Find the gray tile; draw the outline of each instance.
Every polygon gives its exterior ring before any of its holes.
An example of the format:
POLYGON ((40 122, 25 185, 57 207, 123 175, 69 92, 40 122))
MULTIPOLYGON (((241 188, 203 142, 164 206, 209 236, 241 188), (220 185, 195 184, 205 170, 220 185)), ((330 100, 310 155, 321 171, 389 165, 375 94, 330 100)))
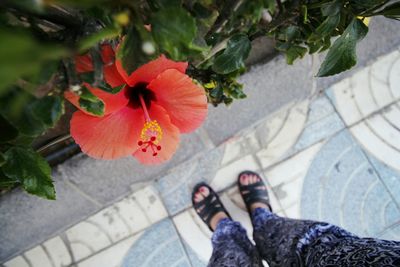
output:
POLYGON ((381 239, 387 240, 391 240, 400 241, 400 222, 397 223, 397 224, 389 228, 382 233, 381 234, 379 237, 381 239))
POLYGON ((193 267, 206 267, 208 263, 207 262, 203 262, 191 248, 187 243, 183 242, 185 248, 192 266, 193 267))
POLYGON ((223 148, 220 147, 207 152, 194 159, 179 166, 170 173, 157 181, 156 186, 160 193, 166 207, 170 215, 174 215, 191 206, 191 195, 193 186, 201 181, 211 180, 215 175, 220 164, 223 154, 223 148))
MULTIPOLYGON (((321 90, 327 88, 334 83, 352 75, 360 69, 368 64, 373 60, 379 56, 387 53, 396 49, 400 43, 400 35, 392 33, 398 32, 400 21, 392 20, 382 16, 377 17, 373 17, 369 26, 369 31, 365 39, 361 43, 357 45, 357 54, 358 62, 355 68, 351 70, 334 76, 323 78, 317 78, 317 88, 321 90)), ((321 64, 326 54, 324 54, 320 56, 321 64)))
POLYGON ((367 155, 375 169, 377 171, 380 178, 390 192, 399 207, 400 207, 400 174, 389 167, 383 163, 379 161, 371 155, 367 153, 367 155))
POLYGON ((171 220, 170 219, 166 219, 161 222, 147 229, 133 245, 123 260, 122 267, 133 267, 137 266, 144 267, 149 266, 154 267, 158 266, 162 267, 167 266, 172 266, 191 267, 190 262, 186 255, 185 250, 175 229, 171 220))
POLYGON ((140 182, 148 182, 157 178, 164 174, 170 169, 189 159, 207 148, 200 137, 197 133, 196 133, 181 136, 181 144, 178 151, 170 161, 164 164, 152 166, 142 165, 137 162, 133 157, 128 157, 111 161, 93 159, 81 154, 64 163, 58 167, 61 175, 61 179, 67 179, 74 183, 77 187, 104 205, 111 204, 122 197, 128 194, 131 190, 131 185, 140 182))
POLYGON ((361 149, 353 139, 347 130, 343 130, 324 145, 315 157, 313 163, 311 164, 304 182, 301 203, 301 212, 303 218, 325 221, 341 226, 350 231, 363 236, 375 236, 386 228, 395 221, 400 219, 400 213, 391 196, 381 181, 361 149))
POLYGON ((96 211, 99 207, 74 190, 63 181, 56 179, 55 185, 57 194, 57 201, 51 201, 45 200, 27 194, 18 189, 1 196, 0 201, 0 212, 1 216, 0 225, 0 262, 5 261, 15 255, 45 240, 75 223, 79 221, 83 218, 96 211))
POLYGON ((219 144, 235 134, 242 129, 246 128, 287 104, 293 101, 298 101, 308 96, 312 88, 313 77, 310 56, 297 62, 292 66, 287 65, 283 56, 278 56, 266 64, 252 67, 249 72, 243 75, 240 80, 244 85, 244 92, 249 96, 245 99, 236 101, 229 107, 221 105, 216 108, 210 108, 208 117, 204 126, 215 145, 219 144))
POLYGON ((325 95, 321 95, 310 103, 308 113, 307 120, 303 131, 298 139, 296 143, 286 154, 288 156, 298 152, 320 141, 328 138, 343 129, 344 129, 345 125, 339 117, 331 103, 325 95))

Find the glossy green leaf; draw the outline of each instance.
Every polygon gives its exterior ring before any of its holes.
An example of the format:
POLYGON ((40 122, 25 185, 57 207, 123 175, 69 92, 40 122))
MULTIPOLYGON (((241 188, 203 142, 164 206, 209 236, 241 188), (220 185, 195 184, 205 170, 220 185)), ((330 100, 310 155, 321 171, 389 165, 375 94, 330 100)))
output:
POLYGON ((340 14, 336 15, 327 17, 323 22, 322 24, 317 27, 314 34, 313 32, 309 38, 310 41, 315 41, 323 38, 331 34, 335 29, 339 23, 340 21, 340 14))
POLYGON ((358 10, 369 9, 373 8, 382 4, 388 1, 384 0, 351 0, 350 3, 351 6, 358 10))
POLYGON ((6 95, 0 98, 0 112, 22 135, 30 137, 35 137, 41 134, 45 129, 44 124, 32 114, 30 106, 38 100, 31 95, 23 91, 18 88, 13 88, 13 90, 6 95))
POLYGON ((151 22, 152 28, 152 32, 154 39, 163 53, 167 53, 173 60, 186 60, 188 55, 201 51, 201 48, 194 45, 193 41, 196 36, 197 29, 195 19, 186 11, 182 8, 173 7, 162 9, 154 15, 151 22))
POLYGON ((220 54, 216 56, 212 69, 216 72, 220 74, 227 74, 237 70, 244 67, 244 60, 248 57, 251 47, 251 43, 246 34, 237 34, 230 38, 228 42, 225 50, 220 54))
POLYGON ((356 54, 356 44, 365 37, 368 31, 368 28, 361 20, 354 18, 340 37, 334 42, 322 64, 318 73, 317 76, 322 77, 333 75, 349 69, 355 65, 357 61, 356 54))
POLYGON ((2 143, 10 141, 14 139, 18 136, 18 130, 0 114, 0 130, 1 128, 0 135, 0 143, 2 143))
MULTIPOLYGON (((19 181, 14 179, 12 179, 6 176, 3 172, 1 168, 0 169, 0 189, 7 189, 11 188, 16 185, 19 184, 19 181)), ((1 163, 0 165, 1 167, 1 163)))
POLYGON ((0 35, 2 40, 7 40, 7 42, 0 42, 0 57, 2 61, 0 65, 0 95, 15 81, 23 76, 34 76, 39 74, 42 64, 43 63, 49 60, 61 58, 62 56, 66 55, 66 50, 59 46, 42 43, 38 43, 29 33, 22 31, 15 30, 13 31, 6 29, 0 28, 0 35))
POLYGON ((286 60, 289 65, 292 65, 295 60, 299 58, 302 58, 307 52, 307 48, 301 46, 293 45, 287 50, 286 51, 286 60))
POLYGON ((64 102, 62 98, 58 96, 46 96, 33 102, 29 107, 32 114, 35 118, 43 123, 46 128, 54 127, 57 122, 60 118, 64 112, 64 102))
POLYGON ((108 27, 100 30, 100 31, 88 36, 82 40, 80 42, 79 46, 79 50, 80 52, 84 52, 90 48, 93 47, 101 41, 103 40, 112 39, 116 37, 120 34, 120 30, 118 28, 112 27, 108 27))
POLYGON ((151 60, 156 58, 158 54, 157 49, 152 36, 148 31, 143 28, 139 28, 135 25, 131 25, 128 30, 127 34, 125 37, 117 54, 117 58, 121 60, 124 70, 129 74, 136 70, 137 68, 151 60))
POLYGON ((37 153, 29 148, 13 147, 4 153, 4 157, 6 162, 2 167, 4 174, 12 180, 17 180, 21 183, 23 188, 28 192, 43 198, 55 200, 55 191, 51 175, 51 169, 47 162, 37 153))
POLYGON ((84 86, 82 86, 79 102, 80 107, 87 111, 88 112, 96 116, 101 116, 103 115, 105 110, 105 106, 103 101, 93 94, 84 86))
POLYGON ((400 19, 400 2, 398 2, 390 5, 388 5, 382 10, 376 13, 373 14, 375 15, 383 15, 386 17, 396 19, 400 19))

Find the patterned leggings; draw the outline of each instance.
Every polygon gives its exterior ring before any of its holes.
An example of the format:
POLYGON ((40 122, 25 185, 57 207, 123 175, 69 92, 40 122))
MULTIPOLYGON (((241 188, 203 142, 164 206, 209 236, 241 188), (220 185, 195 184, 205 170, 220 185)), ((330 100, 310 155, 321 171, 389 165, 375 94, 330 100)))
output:
POLYGON ((252 214, 254 230, 254 240, 257 246, 253 245, 246 235, 246 231, 240 224, 229 219, 224 219, 219 222, 217 228, 212 237, 213 253, 208 266, 228 267, 233 266, 262 266, 261 259, 265 260, 270 267, 281 266, 400 266, 400 242, 358 237, 337 226, 326 223, 303 220, 297 220, 279 217, 266 209, 258 208, 252 214))

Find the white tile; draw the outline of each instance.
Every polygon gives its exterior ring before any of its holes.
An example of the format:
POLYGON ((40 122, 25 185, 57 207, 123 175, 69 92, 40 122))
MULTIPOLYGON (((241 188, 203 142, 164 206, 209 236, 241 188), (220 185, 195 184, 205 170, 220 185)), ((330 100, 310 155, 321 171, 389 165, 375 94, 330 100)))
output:
POLYGON ((7 267, 30 267, 29 265, 22 256, 18 256, 4 263, 4 266, 7 267))
POLYGON ((183 239, 191 248, 203 262, 207 262, 210 258, 212 253, 211 238, 211 232, 205 224, 201 220, 193 209, 191 209, 174 217, 173 221, 180 235, 183 239))
POLYGON ((330 88, 334 97, 335 106, 344 120, 346 125, 351 125, 358 121, 362 119, 362 115, 355 104, 354 99, 354 95, 352 91, 349 77, 337 83, 330 88))
POLYGON ((75 260, 80 260, 112 244, 112 241, 106 230, 103 229, 89 220, 83 221, 72 227, 66 231, 66 234, 70 243, 71 249, 74 256, 75 260))
POLYGON ((354 96, 354 101, 363 118, 364 118, 371 114, 375 111, 379 110, 381 107, 377 105, 369 88, 369 68, 365 68, 350 78, 350 83, 354 96))
POLYGON ((399 99, 400 97, 400 52, 398 51, 396 51, 393 55, 396 59, 395 61, 392 65, 392 67, 390 71, 389 84, 392 94, 395 99, 399 99), (396 54, 395 54, 396 52, 398 53, 396 54))
POLYGON ((373 131, 369 128, 365 122, 361 122, 349 129, 359 143, 371 154, 389 166, 395 169, 400 171, 400 155, 399 151, 393 148, 389 142, 392 140, 384 140, 373 131))
POLYGON ((138 232, 149 226, 151 223, 149 219, 147 219, 145 212, 138 204, 134 194, 113 205, 118 209, 118 210, 122 220, 128 225, 130 233, 133 234, 138 232))
MULTIPOLYGON (((396 127, 390 123, 385 117, 384 114, 376 114, 366 119, 366 123, 374 133, 392 147, 400 152, 400 129, 394 128, 396 127)), ((400 118, 400 111, 398 115, 400 118)))
POLYGON ((395 104, 390 106, 383 111, 382 114, 385 118, 387 120, 395 127, 398 129, 400 129, 400 101, 395 104))
POLYGON ((43 246, 47 251, 51 258, 54 265, 53 267, 61 267, 70 265, 72 262, 71 256, 67 249, 66 245, 65 244, 62 239, 58 236, 56 236, 43 243, 43 246))
POLYGON ((372 64, 370 68, 369 79, 369 87, 365 88, 365 90, 370 90, 373 97, 377 104, 381 107, 385 106, 389 104, 394 101, 393 95, 389 86, 390 71, 394 61, 396 59, 392 53, 383 57, 373 64, 372 64))
POLYGON ((149 221, 153 223, 157 222, 168 216, 168 214, 164 206, 156 189, 152 186, 148 186, 134 193, 133 196, 142 209, 144 210, 149 221))
POLYGON ((78 267, 119 267, 121 264, 124 257, 129 249, 142 234, 143 233, 138 233, 140 234, 135 235, 117 243, 110 247, 102 251, 79 263, 78 262, 78 267))
POLYGON ((288 183, 299 178, 304 178, 308 169, 308 168, 315 156, 321 148, 324 142, 320 142, 300 152, 292 157, 277 165, 273 167, 268 169, 264 172, 266 179, 269 183, 273 187, 277 186, 283 183, 288 183))
MULTIPOLYGON (((295 155, 289 159, 269 169, 264 172, 266 179, 272 187, 272 190, 275 194, 280 205, 284 210, 293 205, 300 202, 303 184, 307 171, 315 156, 321 148, 324 142, 320 142, 295 155)), ((271 206, 273 203, 271 198, 271 200, 271 206)))
POLYGON ((24 254, 29 261, 31 263, 32 267, 52 267, 52 263, 51 260, 46 253, 43 248, 40 245, 36 247, 24 253, 24 254))
POLYGON ((269 133, 273 133, 265 136, 265 148, 258 152, 257 156, 260 160, 261 164, 263 168, 270 166, 280 160, 285 154, 295 143, 303 130, 307 117, 308 101, 305 101, 293 107, 283 116, 280 114, 265 123, 269 133))
POLYGON ((300 202, 296 202, 296 203, 289 207, 284 210, 286 214, 286 217, 294 219, 301 219, 300 202))
POLYGON ((252 155, 249 155, 237 160, 222 168, 216 173, 215 177, 211 180, 210 184, 213 189, 217 191, 221 191, 226 188, 236 183, 238 175, 245 170, 249 170, 256 171, 258 170, 258 166, 255 160, 252 155))
POLYGON ((225 142, 224 145, 225 145, 223 159, 222 157, 221 165, 224 165, 239 157, 245 153, 243 147, 243 143, 244 141, 242 137, 233 137, 225 142))

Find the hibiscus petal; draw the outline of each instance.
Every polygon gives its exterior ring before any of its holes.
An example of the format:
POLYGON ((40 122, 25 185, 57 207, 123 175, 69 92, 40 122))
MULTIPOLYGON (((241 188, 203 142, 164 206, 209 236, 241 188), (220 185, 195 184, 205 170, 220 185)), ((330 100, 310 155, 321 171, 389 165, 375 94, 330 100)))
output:
POLYGON ((125 84, 125 81, 118 71, 115 64, 112 64, 108 66, 104 66, 103 70, 104 74, 104 77, 106 81, 110 86, 114 88, 122 85, 125 84))
POLYGON ((79 73, 90 72, 94 70, 94 69, 90 55, 86 54, 87 55, 77 56, 75 58, 75 67, 77 72, 79 73))
MULTIPOLYGON (((105 106, 105 115, 119 110, 124 107, 128 104, 129 100, 125 94, 125 89, 122 89, 119 93, 115 94, 111 94, 104 91, 100 89, 91 87, 89 84, 85 83, 84 84, 90 91, 104 102, 105 106)), ((82 111, 88 114, 90 114, 80 107, 79 102, 79 96, 71 91, 64 91, 64 97, 75 106, 82 111)))
POLYGON ((132 154, 136 158, 143 164, 158 164, 164 162, 168 160, 172 157, 176 150, 178 146, 179 142, 179 130, 176 126, 172 124, 170 119, 165 109, 158 105, 152 102, 149 110, 149 114, 152 120, 156 120, 160 126, 163 132, 162 138, 159 144, 157 144, 161 146, 161 150, 156 152, 159 154, 156 156, 152 156, 151 150, 143 153, 139 147, 136 152, 132 154))
POLYGON ((202 124, 206 117, 207 113, 207 98, 204 89, 194 83, 190 77, 176 70, 171 69, 165 71, 155 79, 147 87, 154 92, 157 100, 157 103, 166 109, 171 119, 172 123, 178 127, 182 133, 190 132, 198 128, 202 124))
POLYGON ((96 117, 88 115, 80 111, 76 111, 73 115, 70 124, 70 129, 71 135, 79 146, 81 147, 82 151, 92 157, 100 159, 114 159, 129 155, 137 148, 137 143, 139 138, 141 127, 144 122, 143 111, 140 109, 134 109, 130 107, 124 107, 118 111, 102 117, 96 117))
POLYGON ((168 59, 162 54, 160 57, 143 65, 136 70, 129 76, 123 68, 120 60, 116 60, 116 66, 120 74, 131 87, 140 82, 148 83, 150 82, 163 72, 168 69, 173 69, 177 70, 182 73, 185 73, 188 63, 186 62, 176 62, 168 59))

